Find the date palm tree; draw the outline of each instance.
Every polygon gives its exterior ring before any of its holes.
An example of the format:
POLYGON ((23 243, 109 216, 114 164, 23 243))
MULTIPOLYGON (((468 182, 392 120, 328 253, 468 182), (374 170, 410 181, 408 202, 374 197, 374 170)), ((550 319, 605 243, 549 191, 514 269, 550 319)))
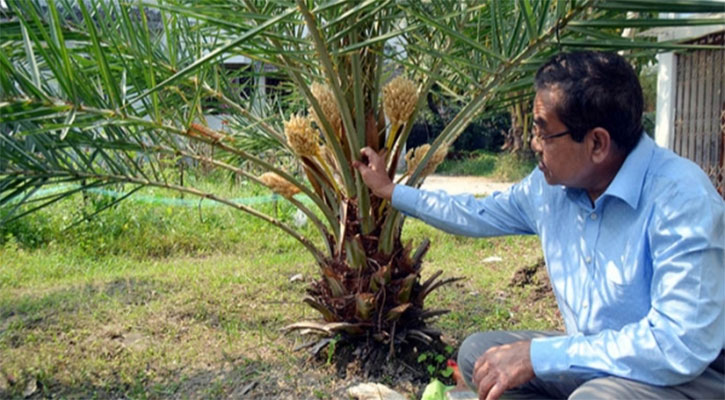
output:
POLYGON ((365 145, 384 152, 391 178, 403 158, 408 166, 399 183, 418 187, 443 159, 447 149, 477 114, 526 105, 531 96, 532 76, 540 63, 557 51, 581 47, 607 49, 686 49, 692 46, 620 37, 621 28, 716 23, 702 18, 667 20, 654 17, 627 21, 626 12, 654 13, 664 11, 697 13, 721 11, 722 3, 707 1, 570 1, 534 0, 471 2, 446 0, 288 1, 232 0, 84 1, 8 1, 0 27, 0 222, 4 223, 89 189, 122 182, 130 195, 145 186, 166 188, 212 200, 267 221, 293 237, 312 254, 319 268, 319 279, 312 283, 303 301, 321 313, 319 321, 301 321, 289 327, 365 343, 378 343, 389 349, 409 340, 430 343, 439 335, 425 321, 446 311, 425 309, 426 295, 457 278, 443 278, 440 270, 423 279, 420 271, 429 241, 413 245, 400 241, 404 216, 369 191, 352 165, 365 145), (222 169, 270 188, 305 214, 314 227, 313 236, 255 208, 169 179, 163 161, 177 156, 222 169), (404 153, 404 145, 428 92, 433 89, 464 106, 433 142, 404 153), (278 110, 264 106, 265 100, 240 89, 241 76, 223 67, 223 60, 240 55, 251 63, 249 83, 273 73, 294 85, 294 91, 278 110), (205 114, 218 109, 235 129, 217 130, 207 127, 205 114), (286 169, 263 155, 270 149, 291 156, 300 168, 286 169), (50 185, 58 190, 36 197, 39 188, 50 185), (266 172, 258 176, 242 166, 243 162, 266 172))

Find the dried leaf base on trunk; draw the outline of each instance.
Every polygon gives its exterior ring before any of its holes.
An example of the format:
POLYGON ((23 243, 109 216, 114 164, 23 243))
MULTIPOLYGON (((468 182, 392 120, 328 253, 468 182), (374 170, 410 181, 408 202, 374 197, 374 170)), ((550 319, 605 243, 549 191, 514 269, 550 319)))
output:
POLYGON ((323 321, 304 321, 292 324, 283 329, 288 332, 294 331, 319 337, 301 347, 309 347, 315 356, 324 349, 341 344, 352 345, 357 348, 358 355, 377 363, 380 359, 388 360, 417 349, 445 347, 440 338, 440 332, 427 325, 426 321, 433 317, 444 314, 448 310, 425 310, 423 301, 433 290, 463 278, 439 279, 443 271, 437 271, 425 281, 421 280, 422 258, 430 245, 426 239, 412 255, 411 246, 395 246, 401 250, 391 256, 386 256, 377 251, 376 238, 357 235, 351 243, 358 243, 365 254, 360 267, 354 268, 341 256, 322 267, 322 278, 313 282, 308 289, 304 302, 322 313, 323 321))
MULTIPOLYGON (((340 379, 354 380, 358 378, 363 381, 385 379, 394 384, 408 381, 417 387, 423 388, 431 379, 430 367, 438 371, 446 370, 446 360, 437 360, 430 358, 424 364, 418 360, 422 354, 435 354, 446 355, 446 358, 455 358, 455 353, 449 353, 452 347, 441 339, 441 333, 429 328, 423 333, 432 340, 423 342, 412 337, 408 340, 398 340, 392 348, 392 354, 390 344, 359 336, 352 336, 342 333, 333 337, 323 337, 317 336, 311 340, 297 347, 294 351, 309 351, 309 362, 317 363, 320 367, 329 366, 340 379)), ((454 384, 452 378, 436 377, 448 385, 454 384)))

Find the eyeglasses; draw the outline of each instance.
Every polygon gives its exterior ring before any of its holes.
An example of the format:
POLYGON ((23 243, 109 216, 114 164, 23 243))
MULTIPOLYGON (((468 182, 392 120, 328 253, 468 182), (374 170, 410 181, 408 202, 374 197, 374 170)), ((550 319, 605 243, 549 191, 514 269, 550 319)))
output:
POLYGON ((567 135, 571 133, 569 130, 567 130, 560 133, 545 136, 533 134, 534 138, 535 138, 540 141, 543 141, 567 135))
POLYGON ((539 135, 538 132, 539 131, 538 126, 534 124, 532 128, 532 134, 533 132, 532 138, 536 140, 541 142, 570 134, 572 133, 568 130, 559 133, 543 136, 545 135, 539 135))

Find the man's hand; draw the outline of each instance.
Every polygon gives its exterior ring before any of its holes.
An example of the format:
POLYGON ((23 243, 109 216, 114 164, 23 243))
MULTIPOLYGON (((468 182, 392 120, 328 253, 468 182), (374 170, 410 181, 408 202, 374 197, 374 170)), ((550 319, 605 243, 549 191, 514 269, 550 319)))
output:
POLYGON ((534 378, 534 373, 530 358, 530 341, 519 341, 513 343, 491 348, 476 361, 473 372, 473 383, 477 387, 479 400, 496 400, 507 390, 523 384, 534 378))
POLYGON ((385 167, 385 158, 378 154, 370 147, 366 147, 361 150, 361 155, 368 160, 367 164, 357 160, 353 161, 353 167, 358 169, 365 183, 373 192, 377 197, 391 201, 393 192, 395 185, 388 176, 385 167))

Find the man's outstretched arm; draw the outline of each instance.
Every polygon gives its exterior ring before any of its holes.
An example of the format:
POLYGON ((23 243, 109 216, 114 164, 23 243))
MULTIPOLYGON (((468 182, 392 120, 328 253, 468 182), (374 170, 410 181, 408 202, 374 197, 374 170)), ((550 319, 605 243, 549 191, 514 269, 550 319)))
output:
POLYGON ((534 190, 530 187, 545 185, 541 176, 529 177, 505 192, 497 192, 483 199, 477 198, 469 194, 450 195, 442 191, 425 191, 401 184, 397 185, 392 182, 385 171, 384 158, 366 146, 361 152, 364 162, 356 160, 353 164, 360 172, 366 184, 376 196, 390 201, 393 206, 407 215, 419 219, 428 224, 449 233, 476 237, 497 236, 511 234, 531 234, 537 232, 531 214, 537 212, 529 194, 534 190))

